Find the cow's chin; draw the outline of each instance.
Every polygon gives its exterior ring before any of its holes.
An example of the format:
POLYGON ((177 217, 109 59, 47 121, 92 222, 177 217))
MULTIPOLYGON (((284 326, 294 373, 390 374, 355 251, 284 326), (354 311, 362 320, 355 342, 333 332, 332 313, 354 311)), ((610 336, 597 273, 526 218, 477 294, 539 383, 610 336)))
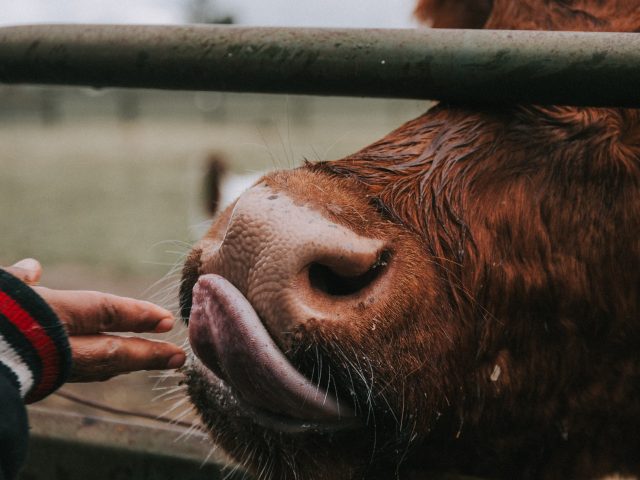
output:
POLYGON ((200 362, 198 358, 192 358, 190 367, 186 370, 186 382, 191 400, 198 411, 214 443, 222 447, 229 456, 257 478, 271 480, 276 479, 339 480, 363 476, 366 469, 366 461, 371 453, 372 433, 363 425, 332 423, 321 423, 275 415, 255 407, 235 394, 234 390, 200 362))
POLYGON ((243 423, 249 422, 256 427, 281 435, 301 436, 310 435, 334 435, 339 433, 360 430, 363 426, 359 419, 337 419, 333 421, 320 421, 312 418, 306 419, 277 414, 261 408, 244 399, 239 395, 223 380, 205 366, 194 356, 190 362, 190 366, 187 371, 187 382, 190 394, 199 412, 206 420, 207 412, 214 410, 223 415, 243 423))

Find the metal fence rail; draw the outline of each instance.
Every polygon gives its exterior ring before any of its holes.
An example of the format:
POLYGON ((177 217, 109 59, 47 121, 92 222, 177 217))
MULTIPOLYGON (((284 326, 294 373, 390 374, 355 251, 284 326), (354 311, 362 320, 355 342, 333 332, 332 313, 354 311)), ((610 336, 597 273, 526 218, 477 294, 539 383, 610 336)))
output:
POLYGON ((469 30, 425 30, 250 28, 227 26, 116 26, 94 25, 43 25, 0 28, 0 83, 68 84, 101 87, 140 87, 172 89, 436 99, 459 102, 515 102, 604 106, 640 106, 640 34, 469 30))
POLYGON ((48 480, 52 479, 69 480, 222 480, 237 480, 247 477, 240 471, 233 471, 233 466, 226 468, 229 463, 218 451, 211 453, 212 445, 204 434, 197 432, 187 436, 183 429, 166 426, 147 426, 139 424, 36 407, 30 407, 29 412, 31 435, 28 459, 18 480, 48 480))
MULTIPOLYGON (((227 480, 251 480, 250 476, 237 468, 219 450, 215 450, 205 434, 197 432, 186 435, 184 429, 167 426, 151 426, 105 418, 89 416, 31 406, 29 410, 31 433, 28 460, 17 480, 227 480)), ((450 474, 433 475, 432 480, 482 480, 477 478, 450 474)))

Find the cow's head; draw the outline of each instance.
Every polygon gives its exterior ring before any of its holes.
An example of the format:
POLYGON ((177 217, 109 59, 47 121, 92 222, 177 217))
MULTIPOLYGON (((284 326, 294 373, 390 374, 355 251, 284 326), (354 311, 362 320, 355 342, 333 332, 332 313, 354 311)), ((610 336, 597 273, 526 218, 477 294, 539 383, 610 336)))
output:
MULTIPOLYGON (((390 478, 403 470, 426 471, 454 467, 462 471, 510 478, 543 475, 564 459, 573 463, 566 476, 595 475, 629 464, 635 456, 638 415, 634 418, 640 373, 637 349, 640 339, 640 117, 636 110, 541 107, 466 108, 440 105, 350 157, 267 175, 218 216, 208 234, 195 246, 185 265, 180 298, 195 356, 187 375, 191 397, 216 442, 261 478, 294 479, 390 478), (628 447, 614 459, 607 453, 595 456, 585 436, 596 421, 604 446, 622 438, 628 447), (579 457, 587 444, 592 457, 579 457)), ((543 2, 559 10, 587 2, 543 2)), ((497 1, 484 20, 497 26, 497 1)))

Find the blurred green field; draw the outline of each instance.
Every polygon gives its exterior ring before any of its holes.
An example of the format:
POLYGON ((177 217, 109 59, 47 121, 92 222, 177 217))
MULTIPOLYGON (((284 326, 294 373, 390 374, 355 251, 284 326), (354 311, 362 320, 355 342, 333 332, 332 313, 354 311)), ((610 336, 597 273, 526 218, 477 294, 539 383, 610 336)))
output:
POLYGON ((158 264, 168 261, 159 240, 188 241, 189 206, 193 201, 193 186, 188 183, 192 163, 188 157, 181 159, 173 144, 158 145, 143 138, 144 133, 114 129, 109 125, 78 125, 47 129, 15 127, 0 130, 2 146, 2 174, 0 178, 0 216, 3 225, 0 249, 5 260, 27 256, 36 256, 47 264, 72 263, 103 266, 125 273, 158 272, 164 268, 158 264))
POLYGON ((223 113, 205 115, 197 97, 190 104, 188 93, 153 92, 140 107, 137 118, 124 121, 111 113, 104 98, 79 98, 64 89, 65 96, 58 101, 61 118, 53 124, 41 122, 36 116, 21 115, 14 98, 11 106, 17 114, 0 118, 0 164, 2 171, 0 178, 0 264, 27 256, 34 256, 50 267, 72 264, 98 268, 119 275, 141 275, 160 276, 181 259, 180 255, 202 231, 202 222, 207 220, 200 205, 204 160, 210 152, 220 152, 236 172, 292 167, 306 158, 313 160, 336 158, 364 146, 423 110, 425 103, 376 100, 303 98, 295 100, 285 96, 226 95, 223 113))

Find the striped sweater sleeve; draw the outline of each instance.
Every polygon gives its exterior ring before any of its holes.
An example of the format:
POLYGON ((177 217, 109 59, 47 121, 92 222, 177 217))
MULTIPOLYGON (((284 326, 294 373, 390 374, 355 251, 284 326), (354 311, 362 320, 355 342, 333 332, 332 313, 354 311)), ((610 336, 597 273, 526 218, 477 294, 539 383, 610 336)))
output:
POLYGON ((71 352, 65 330, 54 312, 34 290, 5 271, 0 270, 0 480, 11 480, 15 479, 21 466, 25 460, 28 442, 28 428, 27 415, 24 403, 39 400, 60 386, 68 376, 71 368, 71 352))
POLYGON ((28 403, 34 402, 43 398, 56 389, 67 379, 71 369, 71 352, 67 336, 63 326, 49 305, 31 288, 7 272, 0 269, 0 374, 9 380, 19 391, 22 398, 28 403))

